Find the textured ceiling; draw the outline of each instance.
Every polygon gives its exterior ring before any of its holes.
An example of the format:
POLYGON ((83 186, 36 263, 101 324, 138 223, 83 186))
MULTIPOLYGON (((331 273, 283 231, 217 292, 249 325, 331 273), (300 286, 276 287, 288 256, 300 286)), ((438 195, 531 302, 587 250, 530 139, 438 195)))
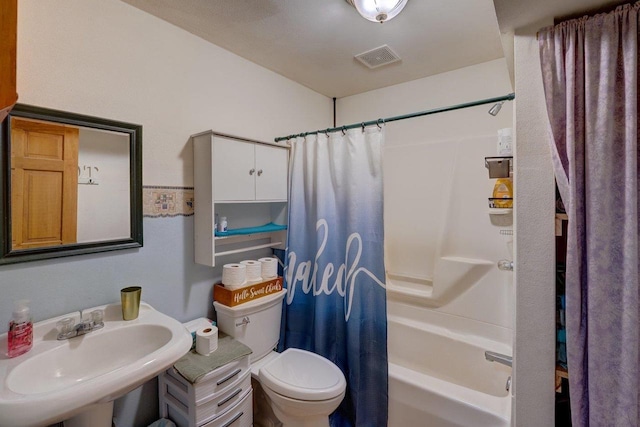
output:
POLYGON ((384 24, 372 23, 361 18, 354 9, 343 0, 123 0, 123 1, 186 30, 208 41, 329 97, 343 97, 448 71, 500 58, 503 54, 493 0, 410 0, 402 13, 394 19, 384 24), (386 43, 403 59, 399 62, 371 70, 359 63, 353 56, 386 43))

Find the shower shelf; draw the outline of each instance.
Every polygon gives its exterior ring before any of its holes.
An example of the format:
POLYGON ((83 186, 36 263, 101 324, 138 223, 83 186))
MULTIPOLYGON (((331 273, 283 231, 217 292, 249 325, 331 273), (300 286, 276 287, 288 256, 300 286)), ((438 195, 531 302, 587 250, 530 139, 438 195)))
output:
POLYGON ((513 198, 488 198, 489 214, 501 215, 505 215, 510 214, 513 210, 513 198), (500 205, 508 204, 512 206, 500 206, 500 205))
POLYGON ((564 221, 568 221, 568 215, 565 213, 556 213, 555 216, 555 235, 558 237, 563 235, 563 223, 564 221))
POLYGON ((488 170, 489 174, 489 178, 495 179, 496 178, 508 178, 512 167, 513 156, 495 156, 493 157, 485 157, 485 166, 488 170))
POLYGON ((513 212, 513 208, 489 208, 487 212, 491 215, 508 215, 512 213, 513 212))

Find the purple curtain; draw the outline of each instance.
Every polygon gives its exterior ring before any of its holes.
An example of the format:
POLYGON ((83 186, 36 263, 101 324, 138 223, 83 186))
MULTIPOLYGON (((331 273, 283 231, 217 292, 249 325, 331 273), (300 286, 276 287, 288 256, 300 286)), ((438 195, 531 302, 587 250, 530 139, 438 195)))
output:
POLYGON ((619 7, 613 12, 564 22, 539 32, 539 44, 546 101, 552 136, 551 142, 556 178, 569 218, 566 281, 567 350, 573 426, 639 426, 639 368, 638 191, 638 15, 639 3, 619 7))

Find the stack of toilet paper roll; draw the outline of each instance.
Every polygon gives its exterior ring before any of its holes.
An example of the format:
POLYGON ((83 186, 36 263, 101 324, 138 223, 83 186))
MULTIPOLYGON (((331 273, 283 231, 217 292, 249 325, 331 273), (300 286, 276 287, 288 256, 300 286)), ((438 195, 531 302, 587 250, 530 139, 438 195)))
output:
POLYGON ((223 266, 222 281, 223 287, 233 290, 239 289, 277 277, 278 259, 268 257, 257 260, 246 260, 233 264, 226 264, 223 266))
POLYGON ((202 355, 207 356, 217 350, 218 346, 218 331, 217 327, 212 325, 198 329, 196 332, 196 352, 202 355))

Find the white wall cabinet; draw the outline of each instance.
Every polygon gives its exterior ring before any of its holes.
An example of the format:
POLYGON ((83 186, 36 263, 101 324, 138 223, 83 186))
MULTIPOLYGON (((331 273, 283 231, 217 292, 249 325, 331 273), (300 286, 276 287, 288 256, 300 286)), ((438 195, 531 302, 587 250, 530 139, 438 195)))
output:
POLYGON ((274 146, 214 136, 212 143, 213 161, 214 199, 216 203, 226 202, 255 201, 286 201, 287 197, 288 150, 281 146, 274 146))
POLYGON ((286 225, 286 213, 287 209, 289 145, 261 142, 207 131, 193 136, 194 168, 195 262, 215 267, 215 258, 222 256, 270 247, 284 248, 287 231, 266 232, 229 236, 215 236, 215 214, 218 213, 219 218, 226 217, 230 230, 241 230, 245 228, 262 226, 271 223, 286 225))
POLYGON ((256 173, 256 200, 277 200, 286 201, 288 198, 288 170, 289 150, 280 148, 274 149, 273 147, 257 144, 255 145, 256 173))

